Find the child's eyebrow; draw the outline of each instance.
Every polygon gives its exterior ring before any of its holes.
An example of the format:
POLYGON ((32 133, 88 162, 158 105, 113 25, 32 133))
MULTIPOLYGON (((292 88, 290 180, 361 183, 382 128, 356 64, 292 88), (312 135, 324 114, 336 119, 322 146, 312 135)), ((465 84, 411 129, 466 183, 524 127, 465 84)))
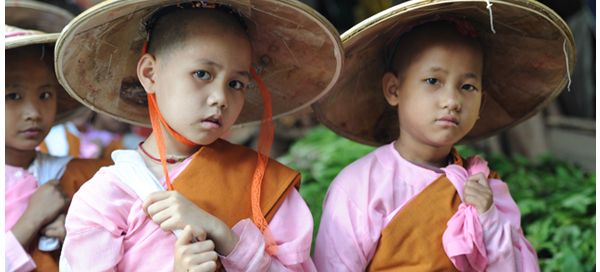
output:
POLYGON ((430 72, 441 72, 447 74, 448 74, 448 71, 446 69, 436 66, 434 66, 429 69, 430 72))
MULTIPOLYGON (((22 87, 22 84, 16 83, 6 83, 5 86, 5 88, 17 88, 22 87)), ((5 91, 6 93, 6 90, 5 91)))
MULTIPOLYGON (((212 66, 213 66, 221 70, 223 69, 223 65, 207 59, 201 59, 198 61, 205 65, 212 66)), ((236 73, 242 76, 244 76, 248 78, 248 80, 251 80, 252 78, 249 72, 247 71, 237 71, 236 73)))
MULTIPOLYGON (((446 74, 448 74, 448 72, 446 69, 436 66, 429 68, 430 72, 440 72, 446 74)), ((465 79, 466 78, 478 79, 479 77, 477 73, 472 72, 468 72, 463 75, 465 79)))
POLYGON ((463 76, 466 78, 478 79, 479 77, 476 73, 470 72, 467 73, 463 76))
POLYGON ((250 73, 246 71, 238 71, 237 73, 242 76, 244 76, 248 78, 248 80, 251 80, 252 78, 250 73))

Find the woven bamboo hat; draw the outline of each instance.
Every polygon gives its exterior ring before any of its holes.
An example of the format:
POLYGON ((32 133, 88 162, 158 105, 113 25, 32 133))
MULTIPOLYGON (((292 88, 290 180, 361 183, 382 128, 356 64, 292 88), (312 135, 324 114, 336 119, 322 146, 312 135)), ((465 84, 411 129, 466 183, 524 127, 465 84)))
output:
POLYGON ((406 2, 383 11, 361 22, 342 35, 345 52, 345 59, 342 75, 333 89, 313 106, 317 116, 326 126, 343 136, 361 143, 378 146, 397 139, 399 131, 396 112, 390 109, 382 93, 381 79, 385 71, 386 53, 404 32, 417 24, 442 18, 466 19, 476 28, 484 53, 483 91, 486 95, 482 108, 480 118, 473 129, 465 136, 464 140, 472 140, 486 137, 526 120, 548 104, 567 86, 575 61, 575 50, 573 36, 567 25, 554 11, 535 1, 525 0, 493 0, 489 9, 486 0, 422 0, 406 2))
MULTIPOLYGON (((63 27, 66 26, 73 17, 69 12, 55 6, 40 2, 25 0, 11 1, 5 1, 5 6, 6 16, 5 21, 7 25, 5 27, 5 54, 9 54, 15 49, 30 46, 44 46, 53 47, 63 27)), ((62 89, 57 94, 57 111, 54 123, 59 123, 64 121, 75 114, 83 106, 62 89)), ((49 54, 53 53, 50 49, 49 54)))
MULTIPOLYGON (((68 25, 57 42, 55 65, 59 81, 72 96, 90 108, 129 123, 150 126, 145 92, 138 83, 136 67, 147 34, 143 24, 158 10, 164 7, 192 1, 170 0, 147 1, 137 0, 107 0, 83 12, 68 25)), ((339 35, 333 26, 314 10, 298 1, 290 0, 223 0, 216 3, 229 7, 239 13, 248 27, 247 31, 253 48, 253 64, 271 93, 274 118, 292 112, 309 105, 326 93, 336 82, 341 72, 343 57, 343 49, 339 35)), ((262 112, 262 99, 257 87, 251 87, 246 96, 246 102, 236 124, 242 124, 260 120, 262 112)), ((196 1, 203 5, 212 1, 196 1)))

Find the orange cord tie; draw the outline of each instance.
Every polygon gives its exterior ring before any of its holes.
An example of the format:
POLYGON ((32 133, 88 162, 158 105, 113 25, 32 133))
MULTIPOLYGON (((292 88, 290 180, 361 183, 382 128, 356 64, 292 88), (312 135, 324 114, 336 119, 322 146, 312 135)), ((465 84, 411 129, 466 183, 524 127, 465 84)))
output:
MULTIPOLYGON (((196 144, 177 132, 169 126, 160 113, 156 100, 155 93, 147 93, 148 100, 148 104, 150 119, 153 131, 157 132, 156 133, 156 143, 159 150, 159 155, 167 187, 167 190, 171 191, 173 188, 166 164, 166 149, 160 123, 166 128, 168 133, 172 135, 177 141, 183 144, 190 146, 196 146, 196 144)), ((141 51, 142 56, 147 53, 148 47, 148 43, 149 42, 145 41, 141 51)))
POLYGON ((160 121, 158 110, 156 103, 154 94, 148 93, 148 104, 151 123, 154 132, 156 132, 156 141, 159 151, 159 155, 165 178, 165 181, 167 186, 167 190, 171 191, 173 188, 170 178, 168 170, 166 166, 166 148, 164 144, 164 138, 163 140, 162 130, 159 123, 160 121))
POLYGON ((277 247, 272 235, 268 227, 268 223, 263 214, 260 206, 261 188, 262 183, 269 159, 270 152, 273 141, 273 125, 271 120, 272 116, 272 104, 270 94, 266 86, 254 68, 251 68, 250 72, 256 82, 261 94, 263 101, 263 112, 261 120, 261 124, 258 143, 258 156, 257 165, 252 180, 251 195, 252 217, 253 222, 261 231, 265 237, 266 243, 266 249, 268 254, 273 255, 276 253, 277 247))

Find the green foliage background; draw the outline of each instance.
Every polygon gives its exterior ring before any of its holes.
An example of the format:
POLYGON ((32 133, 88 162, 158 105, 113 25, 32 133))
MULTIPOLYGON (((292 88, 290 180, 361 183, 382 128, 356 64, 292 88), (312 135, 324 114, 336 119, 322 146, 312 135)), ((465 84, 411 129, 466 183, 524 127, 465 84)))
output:
MULTIPOLYGON (((476 154, 482 155, 509 186, 511 193, 522 213, 522 226, 528 239, 537 251, 542 271, 594 271, 596 266, 595 261, 595 191, 595 173, 588 173, 568 163, 550 156, 541 157, 537 163, 520 156, 510 158, 494 154, 489 155, 483 154, 465 145, 457 147, 462 156, 466 157, 476 154)), ((373 147, 362 145, 338 136, 324 127, 317 127, 293 145, 288 153, 278 160, 302 172, 302 186, 300 191, 310 208, 314 217, 315 225, 314 232, 316 237, 322 211, 322 204, 329 185, 339 171, 352 162, 372 151, 373 147)))

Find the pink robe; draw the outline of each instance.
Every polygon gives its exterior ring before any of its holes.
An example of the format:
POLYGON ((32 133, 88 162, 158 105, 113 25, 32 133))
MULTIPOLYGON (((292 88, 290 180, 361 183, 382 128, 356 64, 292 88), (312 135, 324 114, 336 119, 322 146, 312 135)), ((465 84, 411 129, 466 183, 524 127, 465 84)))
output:
MULTIPOLYGON (((479 172, 488 172, 487 163, 477 157, 467 160, 468 170, 455 164, 436 170, 415 165, 401 157, 392 144, 381 147, 350 165, 340 172, 330 187, 324 204, 324 208, 315 248, 314 260, 319 271, 364 271, 373 257, 382 231, 404 205, 440 176, 445 173, 456 188, 462 198, 464 183, 469 175, 479 172)), ((539 271, 536 253, 524 236, 520 226, 520 211, 511 196, 505 183, 497 179, 488 179, 493 193, 494 203, 488 211, 479 215, 473 207, 462 204, 456 214, 449 221, 443 239, 444 250, 456 267, 471 271, 483 268, 487 271, 539 271)))
MULTIPOLYGON (((61 267, 65 261, 73 271, 87 271, 91 269, 97 271, 172 271, 174 266, 174 253, 176 237, 171 231, 162 231, 142 210, 142 201, 130 188, 109 172, 101 169, 91 180, 85 183, 75 195, 66 218, 67 233, 61 257, 61 267)), ((306 204, 295 188, 290 193, 279 208, 268 226, 278 245, 277 255, 271 257, 266 253, 264 238, 258 228, 248 219, 241 220, 232 229, 239 237, 239 242, 228 256, 219 256, 226 271, 315 271, 314 265, 310 257, 310 251, 313 223, 312 216, 306 204)), ((169 173, 173 180, 190 163, 190 158, 169 173)))
POLYGON ((24 249, 10 230, 23 214, 27 207, 31 196, 36 190, 38 185, 36 178, 23 168, 5 165, 5 271, 30 271, 36 268, 35 264, 28 252, 24 249))

